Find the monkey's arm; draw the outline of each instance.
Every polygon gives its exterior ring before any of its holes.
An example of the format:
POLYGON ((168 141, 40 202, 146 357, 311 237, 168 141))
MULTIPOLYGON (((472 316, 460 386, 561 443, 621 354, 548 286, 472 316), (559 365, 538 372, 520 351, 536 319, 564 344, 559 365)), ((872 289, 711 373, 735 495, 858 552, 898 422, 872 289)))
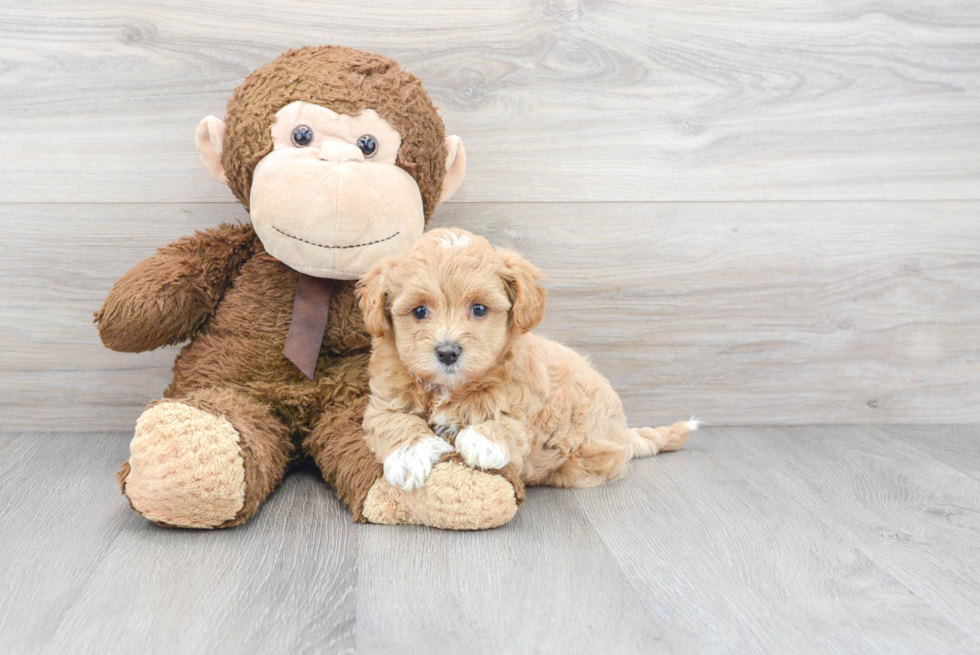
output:
POLYGON ((125 352, 141 352, 182 341, 193 335, 213 312, 239 269, 252 253, 254 233, 250 225, 224 225, 186 237, 160 249, 157 253, 138 264, 116 282, 95 318, 102 341, 110 349, 125 352))

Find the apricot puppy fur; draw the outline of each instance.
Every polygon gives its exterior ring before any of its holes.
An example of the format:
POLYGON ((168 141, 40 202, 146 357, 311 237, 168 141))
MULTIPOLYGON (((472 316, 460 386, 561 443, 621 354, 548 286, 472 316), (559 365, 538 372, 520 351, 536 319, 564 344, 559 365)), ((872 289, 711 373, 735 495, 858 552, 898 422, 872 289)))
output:
POLYGON ((529 333, 544 317, 546 291, 537 284, 541 272, 516 253, 493 248, 486 239, 458 229, 438 229, 425 234, 399 257, 380 260, 361 282, 358 291, 366 328, 374 338, 370 368, 371 398, 363 420, 367 443, 382 463, 389 483, 409 491, 422 486, 432 466, 453 449, 473 468, 500 469, 512 464, 524 483, 577 488, 598 485, 624 475, 628 459, 679 449, 696 425, 692 420, 660 428, 629 428, 619 398, 606 379, 582 356, 564 346, 529 333))

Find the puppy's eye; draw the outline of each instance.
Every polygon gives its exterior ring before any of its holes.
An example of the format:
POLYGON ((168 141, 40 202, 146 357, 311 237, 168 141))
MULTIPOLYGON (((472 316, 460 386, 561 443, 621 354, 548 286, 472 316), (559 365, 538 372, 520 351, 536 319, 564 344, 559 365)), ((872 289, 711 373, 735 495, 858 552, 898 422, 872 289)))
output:
POLYGON ((477 318, 481 318, 486 316, 488 312, 488 308, 481 304, 474 304, 471 308, 472 315, 477 318))
POLYGON ((365 158, 370 158, 376 153, 378 145, 376 140, 371 134, 366 134, 359 137, 356 143, 357 147, 361 150, 365 158))
POLYGON ((295 127, 291 135, 292 143, 298 147, 308 147, 314 138, 314 134, 311 128, 305 125, 300 125, 295 127))
POLYGON ((428 309, 424 306, 419 306, 412 310, 412 314, 415 318, 419 320, 423 320, 428 317, 428 309))

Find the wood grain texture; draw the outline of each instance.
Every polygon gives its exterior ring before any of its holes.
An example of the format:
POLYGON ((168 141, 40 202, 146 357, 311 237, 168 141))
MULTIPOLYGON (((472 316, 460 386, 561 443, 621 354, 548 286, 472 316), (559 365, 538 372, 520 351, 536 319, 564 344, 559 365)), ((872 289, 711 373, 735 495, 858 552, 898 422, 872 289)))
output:
POLYGON ((637 653, 657 651, 679 641, 669 633, 669 628, 643 606, 640 598, 568 493, 553 489, 535 489, 512 523, 500 529, 467 535, 430 529, 365 526, 360 535, 358 554, 361 565, 358 580, 358 651, 368 653, 502 653, 589 652, 586 644, 601 645, 606 653, 637 653))
POLYGON ((158 527, 129 512, 115 540, 92 569, 84 590, 78 593, 44 648, 50 652, 71 652, 82 642, 88 652, 257 653, 308 654, 353 652, 355 646, 356 541, 350 516, 317 475, 293 475, 260 511, 262 519, 252 530, 188 531, 158 527), (104 621, 92 621, 93 616, 110 620, 113 630, 107 630, 104 621))
MULTIPOLYGON (((785 203, 457 204, 439 209, 433 225, 456 225, 487 235, 494 243, 520 250, 545 271, 550 294, 548 315, 539 332, 588 353, 621 394, 634 424, 670 421, 695 413, 713 424, 980 421, 980 202, 838 203, 785 203)), ((224 220, 245 220, 244 210, 230 205, 18 205, 2 206, 14 226, 0 243, 0 362, 0 419, 10 429, 130 429, 142 408, 165 388, 176 348, 138 355, 113 353, 102 348, 90 319, 114 281, 135 263, 169 240, 224 220)))
POLYGON ((771 428, 739 428, 726 431, 709 446, 717 457, 744 461, 757 474, 775 482, 783 494, 782 499, 792 498, 806 506, 817 518, 836 529, 869 558, 961 630, 980 640, 980 581, 972 573, 980 559, 980 482, 931 457, 929 452, 891 437, 884 429, 872 427, 841 430, 830 428, 801 428, 792 432, 771 428))
POLYGON ((131 511, 120 496, 113 474, 128 453, 128 437, 119 433, 78 436, 46 434, 17 435, 0 453, 0 581, 0 653, 38 653, 66 615, 124 526, 132 520, 131 511))
POLYGON ((330 2, 234 0, 134 2, 83 0, 67 3, 4 0, 0 25, 0 202, 229 202, 231 194, 204 175, 192 146, 194 128, 204 115, 222 113, 229 94, 248 72, 290 47, 328 42, 378 51, 395 57, 420 76, 444 114, 449 129, 463 137, 469 154, 469 174, 456 199, 462 202, 587 200, 594 201, 872 199, 980 199, 980 4, 950 0, 836 0, 825 2, 687 2, 675 0, 457 2, 440 0, 407 7, 397 0, 330 2))
POLYGON ((0 453, 18 438, 18 433, 0 433, 0 453))
POLYGON ((184 531, 159 527, 132 513, 120 492, 113 473, 128 456, 128 434, 78 436, 43 434, 21 435, 3 451, 0 460, 0 522, 4 526, 0 540, 0 652, 201 653, 307 653, 348 652, 354 650, 356 547, 350 517, 321 481, 308 475, 293 475, 261 511, 257 530, 184 531))
POLYGON ((896 425, 882 428, 885 433, 901 440, 919 450, 927 452, 929 456, 975 479, 980 480, 980 425, 956 425, 942 426, 941 430, 933 426, 896 425))
MULTIPOLYGON (((684 451, 632 462, 629 476, 616 484, 572 492, 598 533, 672 641, 670 652, 684 652, 684 639, 696 646, 691 652, 848 653, 918 653, 976 649, 978 643, 958 629, 843 536, 839 531, 758 471, 775 465, 753 450, 720 449, 717 444, 728 440, 729 430, 695 432, 684 451)), ((788 430, 778 431, 760 448, 778 448, 780 440, 804 437, 788 430)), ((836 428, 834 434, 847 435, 848 428, 836 428)), ((818 475, 807 480, 819 485, 818 475)), ((818 451, 812 459, 823 459, 818 451)))
MULTIPOLYGON (((119 494, 112 472, 125 455, 128 434, 5 434, 0 449, 0 653, 336 653, 406 653, 675 652, 979 653, 980 569, 976 508, 980 483, 891 435, 893 428, 827 428, 709 428, 695 434, 683 451, 632 462, 629 477, 588 491, 533 488, 515 520, 498 530, 474 533, 355 524, 322 482, 309 473, 294 474, 247 525, 225 531, 193 531, 158 528, 134 515, 119 494)), ((929 426, 938 439, 953 441, 960 428, 929 426)))

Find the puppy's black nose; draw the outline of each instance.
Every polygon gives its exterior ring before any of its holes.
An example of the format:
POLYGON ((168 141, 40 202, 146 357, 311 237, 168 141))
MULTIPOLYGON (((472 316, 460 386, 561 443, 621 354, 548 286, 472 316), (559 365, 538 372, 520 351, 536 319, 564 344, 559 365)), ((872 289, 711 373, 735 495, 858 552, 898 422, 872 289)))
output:
POLYGON ((454 364, 461 354, 461 347, 455 343, 440 343, 435 348, 436 356, 440 363, 447 366, 454 364))

